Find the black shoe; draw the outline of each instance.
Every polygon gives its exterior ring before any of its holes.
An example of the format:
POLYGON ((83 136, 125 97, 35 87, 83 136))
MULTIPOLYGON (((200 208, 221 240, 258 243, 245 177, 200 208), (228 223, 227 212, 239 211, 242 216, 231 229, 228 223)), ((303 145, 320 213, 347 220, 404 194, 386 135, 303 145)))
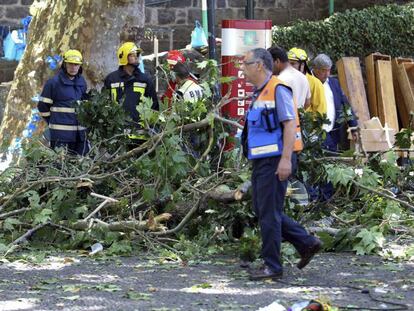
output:
POLYGON ((253 281, 257 280, 268 279, 278 279, 282 278, 283 274, 283 272, 274 272, 269 268, 266 266, 263 267, 255 270, 251 270, 250 273, 249 279, 253 281))
POLYGON ((301 254, 301 258, 299 262, 297 264, 297 268, 302 269, 306 266, 307 266, 317 252, 318 253, 322 248, 322 243, 318 238, 305 252, 301 254))

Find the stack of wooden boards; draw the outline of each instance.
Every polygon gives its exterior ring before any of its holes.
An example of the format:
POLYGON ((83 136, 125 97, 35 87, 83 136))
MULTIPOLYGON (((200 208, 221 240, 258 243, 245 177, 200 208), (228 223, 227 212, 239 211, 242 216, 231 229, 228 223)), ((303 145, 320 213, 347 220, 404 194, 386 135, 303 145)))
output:
POLYGON ((414 112, 414 60, 409 58, 397 58, 391 59, 391 56, 375 53, 366 57, 365 61, 367 88, 366 92, 359 58, 355 57, 344 57, 337 62, 338 77, 342 88, 347 96, 354 111, 357 116, 360 127, 364 130, 364 124, 373 117, 377 117, 385 128, 390 128, 398 132, 400 128, 406 128, 410 126, 410 112, 414 112))

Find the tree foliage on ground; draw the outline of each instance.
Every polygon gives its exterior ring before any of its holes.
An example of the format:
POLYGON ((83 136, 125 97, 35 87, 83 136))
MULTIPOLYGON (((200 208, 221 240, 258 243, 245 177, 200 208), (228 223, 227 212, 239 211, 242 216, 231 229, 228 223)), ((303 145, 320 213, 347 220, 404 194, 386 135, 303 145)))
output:
POLYGON ((394 4, 383 6, 374 6, 360 10, 353 9, 340 13, 336 13, 327 19, 319 21, 299 21, 288 27, 274 27, 273 36, 273 43, 288 49, 295 47, 302 47, 313 57, 320 53, 325 53, 331 56, 334 61, 346 56, 350 56, 363 58, 371 53, 378 52, 396 57, 413 57, 412 41, 414 43, 414 2, 406 5, 398 5, 394 4))
MULTIPOLYGON (((145 101, 139 108, 145 140, 140 146, 131 146, 126 134, 136 132, 120 106, 113 104, 106 93, 94 93, 90 100, 81 103, 78 108, 79 119, 88 127, 92 148, 88 157, 72 156, 63 149, 51 150, 43 144, 40 137, 24 141, 22 153, 10 167, 0 174, 0 251, 6 255, 27 244, 42 247, 51 245, 59 249, 86 248, 96 242, 102 243, 109 254, 125 254, 143 246, 148 247, 161 246, 176 256, 184 258, 221 251, 229 245, 238 245, 242 256, 247 259, 254 259, 258 254, 260 241, 248 191, 250 174, 248 162, 243 158, 238 144, 232 151, 225 151, 226 142, 233 140, 228 133, 235 123, 220 116, 220 109, 228 100, 227 96, 218 101, 212 94, 217 81, 230 81, 220 77, 216 61, 204 61, 198 65, 202 70, 201 84, 205 90, 206 98, 193 104, 177 99, 171 108, 159 112, 151 110, 151 101, 145 101), (101 195, 115 199, 104 206, 101 195)), ((302 126, 305 148, 300 155, 300 166, 297 177, 306 184, 316 185, 332 182, 337 190, 328 202, 315 202, 302 207, 292 199, 287 199, 286 212, 315 231, 324 241, 326 250, 353 250, 360 254, 377 253, 407 259, 414 255, 414 247, 412 243, 414 181, 413 166, 410 162, 403 167, 396 166, 396 153, 366 155, 344 154, 333 157, 322 151, 321 143, 326 135, 320 128, 325 119, 302 113, 302 126), (399 253, 388 247, 397 235, 401 246, 399 253)), ((402 145, 410 142, 411 132, 399 135, 398 143, 402 145)), ((291 249, 285 249, 284 254, 295 254, 291 249)))

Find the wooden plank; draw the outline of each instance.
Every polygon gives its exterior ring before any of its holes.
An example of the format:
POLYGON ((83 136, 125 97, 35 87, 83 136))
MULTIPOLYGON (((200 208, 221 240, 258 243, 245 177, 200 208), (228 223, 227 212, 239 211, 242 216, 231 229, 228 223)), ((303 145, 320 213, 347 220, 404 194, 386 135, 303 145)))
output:
POLYGON ((399 66, 404 68, 403 63, 413 63, 414 60, 409 58, 394 58, 392 61, 393 80, 395 97, 396 105, 399 118, 400 122, 400 128, 409 128, 409 112, 407 109, 407 107, 399 81, 398 77, 399 73, 399 66))
POLYGON ((378 116, 384 126, 386 123, 389 127, 398 131, 399 129, 398 119, 395 98, 393 83, 392 70, 391 62, 388 60, 378 60, 375 64, 376 73, 377 93, 377 98, 378 116))
POLYGON ((391 57, 387 55, 383 55, 379 53, 375 53, 368 55, 365 59, 366 73, 368 98, 369 110, 372 117, 375 116, 379 117, 378 113, 377 88, 376 74, 375 65, 376 60, 391 60, 391 57))
POLYGON ((355 57, 344 57, 339 60, 336 64, 338 72, 338 76, 340 84, 343 90, 349 101, 352 108, 358 119, 358 123, 361 127, 363 123, 371 118, 369 112, 367 99, 361 68, 359 58, 355 57))
POLYGON ((405 109, 407 113, 409 120, 409 113, 414 112, 414 64, 405 63, 397 66, 397 76, 402 95, 404 99, 405 109))

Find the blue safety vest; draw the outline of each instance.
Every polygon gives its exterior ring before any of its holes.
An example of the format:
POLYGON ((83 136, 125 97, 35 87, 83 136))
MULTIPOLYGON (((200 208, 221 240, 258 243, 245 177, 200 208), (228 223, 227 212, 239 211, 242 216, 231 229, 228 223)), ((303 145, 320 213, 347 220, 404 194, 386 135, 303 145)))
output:
POLYGON ((246 120, 247 124, 247 145, 248 149, 247 156, 249 160, 271 157, 280 156, 283 150, 283 133, 277 114, 275 98, 275 89, 282 82, 273 76, 261 92, 256 100, 252 104, 247 114, 246 120))

